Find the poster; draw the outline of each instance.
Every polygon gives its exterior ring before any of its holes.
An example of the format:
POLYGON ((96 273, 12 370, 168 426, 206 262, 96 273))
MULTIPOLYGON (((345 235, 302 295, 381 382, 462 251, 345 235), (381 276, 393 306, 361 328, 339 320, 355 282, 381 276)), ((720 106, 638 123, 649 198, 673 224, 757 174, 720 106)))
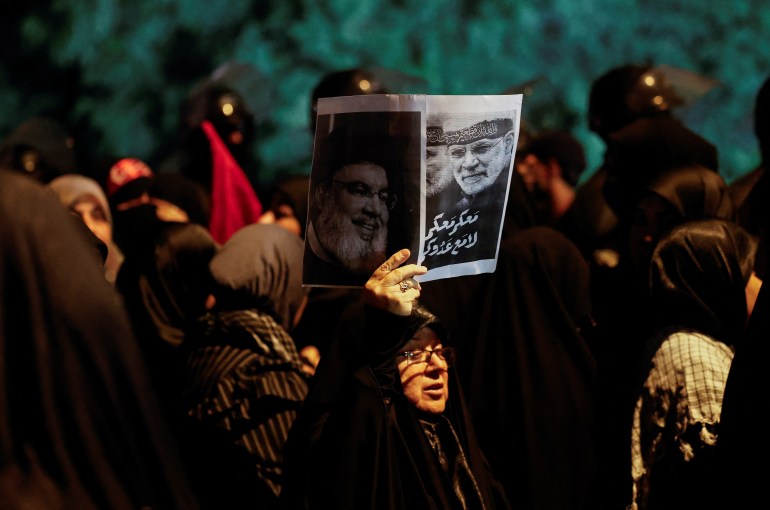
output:
POLYGON ((361 287, 377 267, 396 251, 405 247, 411 250, 410 262, 425 265, 429 270, 420 281, 495 271, 519 128, 522 95, 480 96, 372 95, 320 99, 308 198, 308 215, 302 285, 332 287, 361 287))

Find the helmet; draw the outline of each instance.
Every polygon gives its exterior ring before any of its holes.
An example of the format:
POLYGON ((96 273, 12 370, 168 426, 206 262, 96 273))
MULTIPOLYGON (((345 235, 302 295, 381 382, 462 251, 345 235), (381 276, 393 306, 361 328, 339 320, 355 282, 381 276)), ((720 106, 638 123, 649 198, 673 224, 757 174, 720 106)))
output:
POLYGON ((200 125, 204 120, 210 121, 222 139, 229 145, 243 145, 250 141, 254 131, 254 117, 243 98, 236 90, 226 84, 214 82, 209 82, 195 89, 188 98, 183 108, 183 123, 186 128, 193 129, 200 125))
POLYGON ((319 98, 330 97, 375 94, 384 94, 388 93, 384 86, 377 78, 374 74, 366 70, 358 68, 349 69, 333 72, 325 75, 313 90, 310 115, 311 117, 311 125, 315 131, 317 108, 317 102, 319 98))
POLYGON ((672 107, 682 104, 683 100, 674 90, 662 71, 649 65, 638 65, 630 64, 612 69, 595 80, 590 91, 588 111, 589 128, 606 141, 609 135, 638 119, 663 114, 669 114, 672 107))

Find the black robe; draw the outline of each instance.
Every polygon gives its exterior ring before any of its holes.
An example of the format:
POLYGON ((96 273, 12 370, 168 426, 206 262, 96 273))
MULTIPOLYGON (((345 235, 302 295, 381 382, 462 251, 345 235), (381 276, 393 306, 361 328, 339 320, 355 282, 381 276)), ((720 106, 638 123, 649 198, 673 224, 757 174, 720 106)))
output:
POLYGON ((548 227, 532 227, 511 235, 501 245, 497 270, 493 274, 450 279, 424 283, 421 300, 451 321, 450 328, 457 328, 458 368, 482 450, 487 455, 493 471, 505 488, 507 496, 519 508, 564 510, 583 508, 596 470, 595 434, 596 364, 587 338, 590 334, 590 308, 587 265, 577 249, 565 236, 548 227), (437 293, 436 285, 451 290, 437 293))
POLYGON ((80 234, 71 216, 52 193, 25 176, 0 169, 0 373, 0 508, 36 508, 183 509, 196 508, 178 457, 173 437, 169 433, 150 387, 146 370, 118 295, 105 280, 96 254, 80 234))
MULTIPOLYGON (((432 451, 416 410, 403 394, 394 360, 396 352, 420 327, 420 318, 401 318, 367 308, 364 322, 365 342, 362 347, 362 359, 369 360, 339 381, 336 397, 322 418, 315 423, 314 435, 304 456, 294 456, 289 471, 292 475, 282 495, 286 508, 316 508, 441 509, 460 508, 450 480, 440 467, 432 451)), ((478 490, 465 490, 468 508, 508 508, 508 503, 494 478, 478 445, 454 370, 450 368, 450 396, 441 420, 446 419, 456 433, 478 490)))

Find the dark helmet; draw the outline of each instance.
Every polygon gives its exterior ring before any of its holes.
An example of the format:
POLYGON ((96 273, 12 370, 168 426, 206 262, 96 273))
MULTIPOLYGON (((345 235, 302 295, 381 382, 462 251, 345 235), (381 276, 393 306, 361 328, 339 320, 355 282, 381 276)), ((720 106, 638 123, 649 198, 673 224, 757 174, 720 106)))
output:
POLYGON ((210 121, 223 140, 229 145, 242 145, 250 141, 254 131, 254 115, 249 109, 243 97, 233 88, 225 84, 214 82, 210 82, 193 90, 187 99, 182 109, 183 115, 182 122, 187 130, 196 128, 205 120, 210 121))
POLYGON ((663 73, 649 65, 642 66, 630 64, 612 69, 595 80, 590 91, 588 112, 589 128, 605 140, 610 134, 619 130, 637 119, 670 113, 671 108, 684 102, 676 93, 663 73))
POLYGON ((48 183, 59 175, 77 172, 77 163, 74 138, 60 122, 52 118, 44 117, 32 117, 16 127, 0 145, 0 163, 6 166, 23 173, 43 183, 48 183))
POLYGON ((317 107, 318 98, 358 95, 377 94, 384 94, 388 93, 384 86, 373 73, 359 68, 355 68, 333 72, 325 75, 313 90, 311 105, 311 125, 315 131, 317 107))

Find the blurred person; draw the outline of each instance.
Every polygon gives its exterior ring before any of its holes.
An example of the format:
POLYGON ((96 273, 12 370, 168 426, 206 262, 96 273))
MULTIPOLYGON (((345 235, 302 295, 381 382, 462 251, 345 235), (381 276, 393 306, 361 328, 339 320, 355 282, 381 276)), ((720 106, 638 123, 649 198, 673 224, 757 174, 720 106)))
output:
POLYGON ((124 257, 120 249, 113 240, 113 224, 109 205, 104 191, 100 185, 92 178, 77 174, 65 174, 52 180, 48 185, 56 194, 63 205, 83 220, 88 227, 107 247, 107 255, 104 263, 105 277, 110 283, 114 283, 120 266, 123 261, 124 257))
POLYGON ((770 452, 768 445, 752 431, 757 430, 757 424, 764 423, 765 410, 761 404, 765 399, 769 388, 766 365, 770 355, 767 339, 770 331, 770 287, 764 285, 759 278, 751 278, 746 289, 748 305, 756 298, 754 307, 746 309, 749 317, 745 335, 740 344, 736 345, 736 350, 725 385, 716 449, 717 473, 715 477, 713 500, 703 507, 716 510, 726 508, 750 508, 764 497, 768 472, 767 465, 755 461, 766 457, 770 452))
MULTIPOLYGON (((630 63, 609 69, 594 80, 589 91, 587 121, 589 129, 602 139, 607 149, 611 143, 610 136, 640 119, 649 119, 654 126, 659 123, 665 127, 670 124, 681 125, 673 115, 673 108, 681 103, 681 99, 668 84, 664 76, 647 63, 643 65, 630 63)), ((578 246, 592 265, 613 267, 617 262, 619 218, 606 201, 603 190, 607 176, 604 161, 576 191, 575 201, 563 218, 563 229, 578 246)))
POLYGON ((198 508, 179 457, 175 437, 170 434, 150 387, 145 367, 120 298, 105 280, 96 255, 78 234, 77 223, 68 216, 51 192, 35 181, 4 168, 0 172, 0 240, 0 386, 3 390, 0 406, 0 503, 1 509, 102 508, 133 510, 139 508, 190 509, 198 508))
POLYGON ((133 260, 122 274, 118 288, 123 298, 141 349, 146 361, 153 386, 160 398, 163 409, 172 425, 178 426, 181 414, 180 400, 183 380, 184 344, 199 317, 206 313, 206 306, 215 285, 209 270, 209 262, 220 248, 205 228, 197 224, 185 223, 170 223, 157 230, 149 241, 148 255, 138 263, 133 260))
POLYGON ((190 222, 209 228, 208 210, 200 206, 205 199, 200 188, 180 174, 172 173, 154 173, 147 191, 151 200, 156 206, 159 216, 166 221, 190 222))
POLYGON ((149 195, 155 183, 155 174, 143 161, 125 157, 112 165, 108 185, 112 207, 120 229, 116 231, 127 255, 116 280, 116 287, 122 298, 148 372, 150 384, 160 403, 160 411, 178 440, 187 473, 193 480, 193 488, 202 505, 207 501, 207 487, 198 482, 202 468, 199 458, 206 455, 206 445, 199 442, 194 430, 188 427, 182 399, 184 384, 187 344, 200 316, 204 315, 214 289, 214 283, 209 270, 209 262, 218 250, 218 245, 205 226, 189 222, 184 211, 170 203, 149 195))
POLYGON ((770 159, 770 112, 770 76, 761 85, 756 97, 753 114, 754 120, 754 133, 759 144, 761 159, 760 163, 754 170, 730 184, 730 191, 737 213, 737 222, 758 238, 759 242, 756 264, 756 272, 761 277, 765 276, 768 264, 767 236, 770 229, 768 204, 770 204, 770 179, 767 175, 766 168, 770 159))
POLYGON ((0 165, 23 173, 42 183, 47 184, 59 175, 76 173, 78 165, 74 138, 62 123, 53 118, 42 116, 36 116, 25 121, 15 128, 0 144, 0 165))
POLYGON ((602 501, 593 503, 597 508, 625 504, 629 499, 629 473, 622 468, 628 464, 628 431, 635 401, 637 375, 644 360, 644 347, 654 328, 653 302, 649 295, 647 269, 649 258, 660 237, 672 228, 687 221, 714 218, 733 220, 734 213, 725 182, 718 173, 716 147, 680 123, 642 118, 611 135, 605 162, 606 177, 603 190, 606 200, 619 221, 613 235, 614 265, 599 264, 591 258, 591 288, 594 317, 598 325, 597 341, 594 350, 599 367, 600 388, 599 405, 601 433, 600 485, 595 495, 602 501))
POLYGON ((322 98, 346 96, 378 94, 386 94, 391 93, 378 78, 375 74, 363 68, 357 67, 332 71, 323 75, 313 88, 311 95, 310 122, 311 130, 314 134, 316 130, 317 106, 318 100, 322 98))
POLYGON ((654 251, 650 267, 650 294, 656 305, 658 330, 647 342, 644 381, 637 398, 631 431, 632 509, 706 508, 714 496, 706 487, 720 483, 715 456, 724 390, 736 346, 740 344, 757 293, 747 293, 747 287, 756 287, 753 269, 757 241, 735 224, 719 220, 690 221, 673 229, 661 239, 654 251))
POLYGON ((306 304, 306 292, 301 283, 302 242, 297 236, 276 225, 255 224, 244 227, 231 237, 209 263, 215 285, 213 306, 200 319, 194 333, 185 342, 186 356, 185 381, 182 401, 188 417, 188 422, 199 458, 189 460, 201 468, 197 481, 200 487, 202 504, 208 508, 236 508, 249 501, 259 508, 276 508, 283 481, 283 448, 290 429, 308 391, 306 373, 291 334, 306 304))
POLYGON ((270 193, 270 201, 266 210, 260 217, 259 223, 276 223, 304 240, 305 235, 307 190, 306 182, 309 178, 302 176, 290 176, 279 180, 276 186, 270 193), (304 188, 305 195, 301 197, 297 197, 294 192, 304 188), (304 221, 302 221, 302 211, 304 211, 304 221))
POLYGON ((252 152, 255 128, 253 115, 242 96, 231 86, 214 80, 204 82, 192 90, 182 106, 180 127, 181 139, 177 148, 173 151, 158 165, 159 173, 173 173, 180 174, 198 189, 199 202, 195 207, 205 212, 210 232, 217 242, 222 243, 241 227, 258 221, 263 211, 263 207, 252 179, 256 179, 258 168, 252 152))
POLYGON ((580 142, 567 132, 555 131, 540 133, 532 137, 517 156, 516 170, 522 175, 529 191, 533 195, 536 206, 544 224, 556 225, 575 200, 575 190, 586 165, 584 150, 580 142))
POLYGON ((113 236, 116 242, 127 258, 131 258, 135 252, 142 252, 162 222, 189 222, 189 216, 183 209, 165 200, 151 196, 150 191, 155 179, 155 173, 145 162, 139 159, 129 157, 116 159, 108 165, 106 189, 114 224, 113 236))

